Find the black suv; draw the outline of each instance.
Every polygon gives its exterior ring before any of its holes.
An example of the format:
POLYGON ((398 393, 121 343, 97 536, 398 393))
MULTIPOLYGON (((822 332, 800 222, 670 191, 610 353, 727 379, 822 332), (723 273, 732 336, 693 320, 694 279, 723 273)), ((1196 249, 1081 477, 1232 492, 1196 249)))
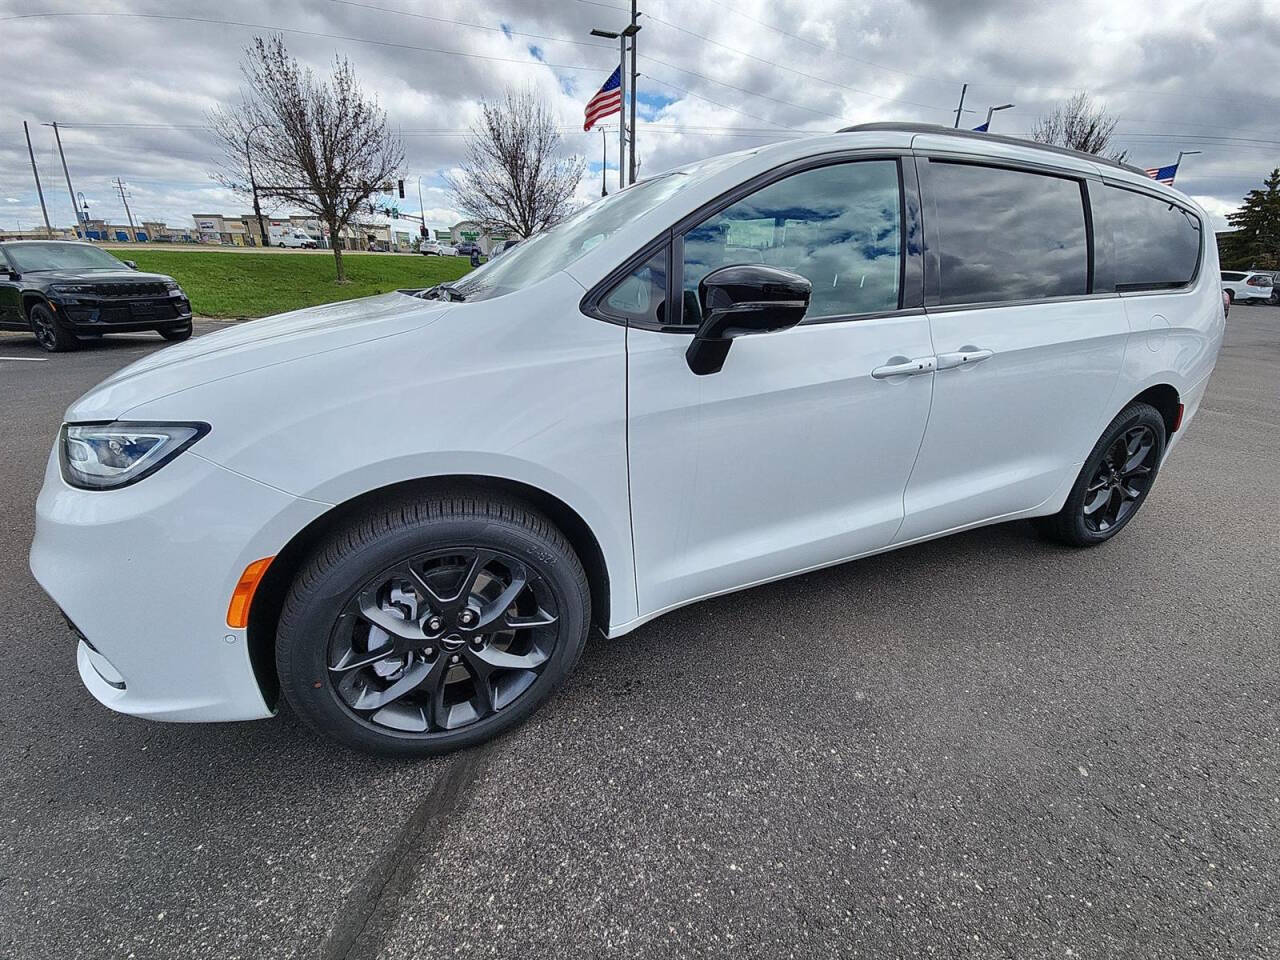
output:
POLYGON ((191 303, 176 281, 167 276, 137 272, 131 261, 121 261, 89 243, 66 241, 0 241, 0 329, 30 330, 44 349, 53 352, 77 349, 82 336, 96 337, 106 333, 154 330, 167 340, 180 341, 192 336, 191 303))

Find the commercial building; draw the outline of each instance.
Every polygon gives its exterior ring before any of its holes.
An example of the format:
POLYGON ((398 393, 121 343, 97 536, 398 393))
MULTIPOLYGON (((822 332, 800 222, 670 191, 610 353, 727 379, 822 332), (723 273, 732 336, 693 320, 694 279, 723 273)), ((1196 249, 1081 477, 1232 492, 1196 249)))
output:
POLYGON ((455 246, 464 242, 478 243, 483 254, 487 256, 495 245, 508 239, 508 232, 504 230, 486 230, 478 221, 464 220, 454 225, 449 231, 451 244, 455 246))

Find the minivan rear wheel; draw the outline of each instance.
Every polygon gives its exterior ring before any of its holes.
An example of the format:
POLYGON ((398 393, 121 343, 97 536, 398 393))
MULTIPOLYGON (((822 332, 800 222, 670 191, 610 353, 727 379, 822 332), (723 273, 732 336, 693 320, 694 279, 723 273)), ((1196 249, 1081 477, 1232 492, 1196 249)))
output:
POLYGON ((1166 426, 1163 416, 1151 405, 1139 402, 1128 405, 1108 426, 1086 460, 1061 511, 1039 521, 1042 530, 1055 539, 1072 546, 1093 546, 1109 540, 1134 517, 1154 485, 1166 444, 1166 426))
POLYGON ((291 705, 311 727, 353 748, 386 755, 419 756, 438 754, 481 743, 522 722, 554 692, 580 659, 591 618, 589 585, 581 563, 563 535, 544 516, 515 500, 459 494, 391 503, 338 530, 319 547, 297 575, 284 604, 277 632, 277 665, 282 689, 291 705))

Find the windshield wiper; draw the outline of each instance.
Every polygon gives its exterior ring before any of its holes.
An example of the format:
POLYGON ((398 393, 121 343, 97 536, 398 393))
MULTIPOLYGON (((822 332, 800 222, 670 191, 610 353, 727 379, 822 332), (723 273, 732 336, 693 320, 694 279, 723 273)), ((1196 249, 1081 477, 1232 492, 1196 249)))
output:
POLYGON ((465 295, 455 289, 451 283, 441 283, 427 290, 422 294, 422 298, 429 299, 442 300, 452 302, 460 302, 465 301, 465 295))

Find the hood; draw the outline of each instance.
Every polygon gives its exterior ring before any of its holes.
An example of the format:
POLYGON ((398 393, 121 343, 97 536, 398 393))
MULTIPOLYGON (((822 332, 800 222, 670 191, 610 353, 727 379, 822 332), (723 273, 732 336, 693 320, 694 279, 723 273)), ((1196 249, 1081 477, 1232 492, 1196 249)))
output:
POLYGON ((64 416, 67 422, 119 419, 131 408, 201 384, 317 354, 402 333, 433 322, 449 311, 448 302, 422 300, 398 292, 309 308, 259 320, 246 322, 157 351, 117 372, 73 403, 64 416))
POLYGON ((173 278, 162 274, 139 272, 122 266, 119 270, 111 269, 68 269, 33 271, 23 274, 24 279, 52 283, 143 283, 170 282, 173 278))

